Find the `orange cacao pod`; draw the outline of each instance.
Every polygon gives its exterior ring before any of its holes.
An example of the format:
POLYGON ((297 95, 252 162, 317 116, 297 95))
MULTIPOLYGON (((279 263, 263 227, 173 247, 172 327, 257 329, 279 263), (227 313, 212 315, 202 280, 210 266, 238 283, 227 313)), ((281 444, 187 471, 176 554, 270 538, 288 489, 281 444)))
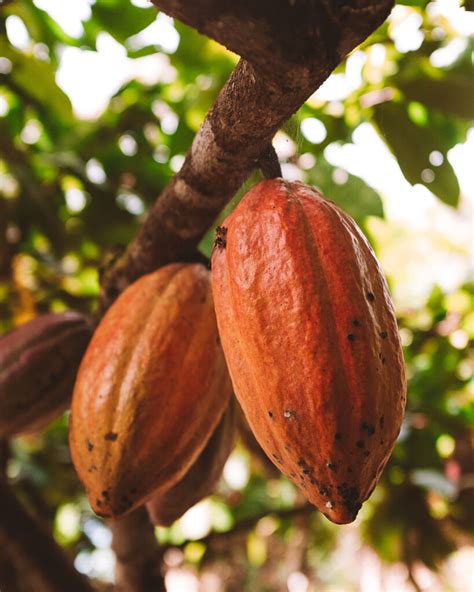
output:
POLYGON ((213 291, 219 330, 235 392, 259 443, 273 461, 302 491, 305 496, 334 523, 347 523, 354 520, 363 501, 369 497, 392 450, 401 426, 406 400, 406 383, 402 351, 393 308, 384 276, 370 246, 353 219, 315 190, 301 183, 276 179, 259 183, 244 198, 219 229, 212 258, 213 291))
POLYGON ((225 464, 235 444, 236 434, 236 413, 234 400, 232 398, 216 429, 202 452, 182 479, 169 489, 153 498, 145 505, 152 523, 156 525, 169 526, 178 519, 189 509, 204 498, 212 494, 219 481, 225 464))
POLYGON ((86 489, 91 506, 98 515, 116 518, 144 503, 155 491, 172 486, 183 476, 206 444, 222 415, 232 392, 224 357, 218 337, 210 283, 210 272, 200 264, 171 264, 141 278, 126 289, 109 309, 96 330, 81 364, 73 395, 70 431, 70 447, 75 468, 86 489))
POLYGON ((0 437, 9 437, 17 434, 41 429, 68 407, 80 361, 92 334, 92 325, 85 315, 73 311, 61 313, 54 313, 42 315, 6 334, 0 338, 0 437))

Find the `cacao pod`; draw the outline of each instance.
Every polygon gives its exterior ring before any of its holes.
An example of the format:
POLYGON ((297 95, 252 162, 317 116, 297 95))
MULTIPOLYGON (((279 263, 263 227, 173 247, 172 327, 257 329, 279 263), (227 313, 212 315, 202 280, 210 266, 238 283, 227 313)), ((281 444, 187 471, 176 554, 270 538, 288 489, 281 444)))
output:
POLYGON ((169 489, 150 500, 146 505, 150 520, 156 525, 169 526, 178 519, 189 509, 204 498, 212 494, 219 481, 225 464, 235 444, 236 434, 236 418, 235 403, 232 398, 230 403, 213 434, 202 452, 182 479, 169 489))
POLYGON ((73 395, 70 429, 70 447, 75 468, 86 489, 91 506, 97 514, 108 517, 117 517, 139 506, 158 490, 168 488, 181 479, 204 447, 221 418, 232 392, 229 376, 218 336, 210 282, 210 272, 200 264, 171 264, 141 278, 126 289, 109 309, 97 328, 81 364, 73 395))
POLYGON ((17 434, 39 430, 62 413, 68 407, 80 361, 92 334, 92 324, 86 316, 80 313, 71 311, 42 315, 6 334, 0 338, 0 437, 10 437, 17 434))
POLYGON ((261 182, 247 194, 219 229, 212 258, 213 291, 219 330, 235 392, 257 439, 269 457, 302 491, 306 498, 336 524, 354 521, 363 501, 370 495, 391 452, 400 429, 406 401, 406 383, 402 351, 394 311, 384 277, 372 249, 355 223, 349 216, 315 190, 301 183, 275 179, 261 182))

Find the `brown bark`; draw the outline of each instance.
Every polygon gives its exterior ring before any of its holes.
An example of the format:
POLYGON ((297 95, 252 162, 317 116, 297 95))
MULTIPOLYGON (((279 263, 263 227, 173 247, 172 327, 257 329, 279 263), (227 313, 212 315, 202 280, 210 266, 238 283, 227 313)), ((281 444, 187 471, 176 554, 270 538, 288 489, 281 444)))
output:
POLYGON ((220 43, 252 64, 260 73, 276 83, 285 92, 310 83, 315 88, 322 82, 318 78, 329 68, 333 69, 344 56, 361 42, 384 21, 393 4, 392 0, 261 0, 197 0, 193 2, 186 0, 151 0, 158 8, 220 43))
POLYGON ((19 583, 24 583, 33 590, 44 592, 89 592, 93 590, 84 577, 77 573, 72 564, 50 535, 27 513, 4 480, 0 476, 0 549, 9 557, 13 559, 18 576, 22 578, 19 583))
POLYGON ((222 209, 244 181, 263 155, 276 131, 324 81, 341 60, 386 18, 394 1, 359 0, 331 2, 327 0, 263 0, 259 2, 208 0, 189 2, 182 0, 153 0, 157 7, 197 29, 243 56, 196 135, 182 168, 158 198, 126 252, 105 275, 100 308, 102 313, 126 286, 142 275, 172 261, 195 259, 197 244, 222 209))
POLYGON ((161 553, 154 534, 154 528, 150 522, 145 508, 140 508, 122 519, 108 522, 113 534, 113 542, 112 547, 117 557, 116 578, 116 592, 158 592, 165 591, 164 580, 160 570, 160 561, 161 553))

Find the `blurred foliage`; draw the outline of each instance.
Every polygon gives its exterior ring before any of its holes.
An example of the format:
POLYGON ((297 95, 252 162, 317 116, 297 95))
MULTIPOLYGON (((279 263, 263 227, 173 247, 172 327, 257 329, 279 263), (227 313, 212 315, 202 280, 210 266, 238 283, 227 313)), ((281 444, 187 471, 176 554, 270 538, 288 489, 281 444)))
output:
MULTIPOLYGON (((72 308, 93 311, 98 291, 98 271, 107 256, 127 245, 146 210, 179 167, 195 133, 236 62, 236 56, 177 22, 174 26, 180 42, 172 51, 158 33, 152 42, 138 34, 156 20, 156 11, 145 3, 126 0, 96 0, 75 37, 65 30, 41 7, 47 3, 17 0, 0 9, 0 328, 2 332, 44 311, 72 308), (58 82, 57 71, 67 51, 95 52, 103 40, 111 37, 123 47, 131 73, 102 111, 89 119, 79 118, 58 82)), ((391 18, 356 51, 361 64, 355 85, 346 60, 331 78, 347 82, 339 100, 324 100, 315 94, 279 132, 280 157, 286 174, 314 184, 350 213, 367 233, 366 218, 384 216, 381 196, 361 178, 332 165, 326 158, 327 145, 351 143, 355 128, 370 121, 392 152, 408 182, 424 185, 453 209, 459 204, 460 186, 446 153, 464 139, 474 116, 474 81, 471 62, 474 40, 459 33, 435 2, 401 1, 391 18), (405 47, 403 25, 418 43, 405 47), (453 57, 441 59, 450 50, 453 57)), ((447 295, 436 286, 422 308, 398 311, 409 377, 408 413, 396 449, 373 496, 357 519, 358 544, 369 545, 387 564, 402 562, 410 568, 420 562, 435 570, 450 552, 471 540, 474 527, 474 405, 469 385, 474 361, 468 347, 474 336, 473 287, 465 284, 447 295)), ((201 507, 211 512, 201 538, 212 528, 215 534, 200 542, 188 542, 189 535, 182 523, 156 532, 163 544, 180 547, 180 565, 227 582, 225 590, 284 590, 290 571, 315 585, 339 585, 346 591, 357 587, 338 551, 345 529, 330 524, 314 512, 291 515, 291 509, 302 502, 292 485, 274 473, 239 445, 231 460, 244 477, 240 485, 224 479, 218 492, 201 507)), ((71 466, 67 444, 67 417, 63 417, 42 433, 14 440, 8 472, 17 492, 32 510, 50 521, 57 540, 76 556, 76 566, 91 575, 102 576, 93 558, 109 549, 110 533, 91 512, 71 466)), ((227 208, 227 213, 259 175, 256 171, 227 208)), ((208 255, 213 235, 212 228, 200 246, 208 255)), ((465 10, 473 11, 472 2, 465 1, 465 10)))

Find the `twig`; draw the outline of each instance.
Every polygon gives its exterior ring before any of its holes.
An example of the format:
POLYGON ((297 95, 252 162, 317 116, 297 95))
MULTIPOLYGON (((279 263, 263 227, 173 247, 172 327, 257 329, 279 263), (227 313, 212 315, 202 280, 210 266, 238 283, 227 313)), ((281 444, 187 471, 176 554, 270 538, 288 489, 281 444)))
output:
POLYGON ((416 592, 422 592, 422 588, 419 585, 414 575, 413 570, 413 566, 412 564, 408 565, 407 563, 406 568, 407 566, 408 576, 408 580, 410 581, 416 592))

